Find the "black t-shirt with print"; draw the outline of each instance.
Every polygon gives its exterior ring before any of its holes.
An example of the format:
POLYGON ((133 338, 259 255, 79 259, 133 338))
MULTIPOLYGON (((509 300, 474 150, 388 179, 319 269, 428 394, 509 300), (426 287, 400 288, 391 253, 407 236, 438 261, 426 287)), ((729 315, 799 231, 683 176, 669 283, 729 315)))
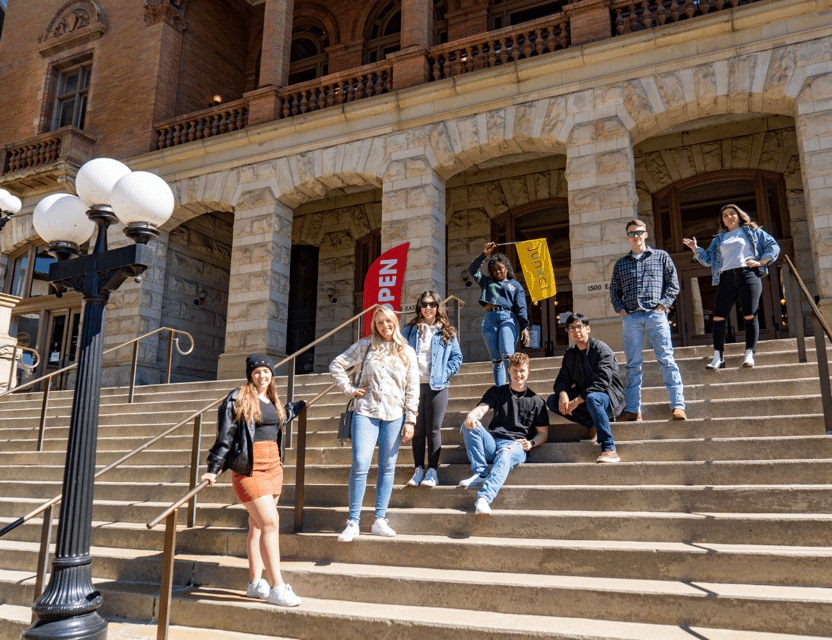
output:
POLYGON ((549 418, 544 400, 527 387, 522 396, 518 398, 510 388, 510 383, 499 387, 491 387, 485 394, 480 403, 489 406, 493 411, 493 417, 487 428, 494 437, 511 439, 516 440, 533 438, 537 432, 536 427, 549 426, 549 418))

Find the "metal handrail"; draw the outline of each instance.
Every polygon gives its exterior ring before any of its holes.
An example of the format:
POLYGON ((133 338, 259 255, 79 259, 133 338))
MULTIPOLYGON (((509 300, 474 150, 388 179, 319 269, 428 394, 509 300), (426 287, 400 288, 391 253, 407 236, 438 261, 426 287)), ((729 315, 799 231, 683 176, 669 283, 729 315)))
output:
POLYGON ((827 336, 832 342, 832 332, 823 315, 788 255, 784 255, 784 262, 787 267, 785 271, 784 284, 786 291, 787 309, 789 313, 789 326, 794 328, 798 350, 798 359, 802 364, 807 362, 802 306, 799 294, 808 302, 813 316, 813 326, 825 427, 826 433, 832 435, 832 388, 826 346, 827 336), (791 278, 795 280, 797 287, 793 286, 791 278))
POLYGON ((6 350, 12 348, 13 350, 9 375, 9 379, 7 385, 7 392, 13 389, 12 385, 14 381, 14 377, 17 370, 18 365, 30 372, 34 370, 40 363, 40 355, 37 350, 16 343, 13 345, 3 345, 2 349, 6 350), (34 355, 34 362, 30 365, 22 361, 18 362, 18 352, 22 355, 27 352, 34 355))
MULTIPOLYGON (((166 365, 165 385, 170 382, 173 347, 175 342, 177 352, 181 355, 188 355, 193 351, 195 344, 193 337, 188 332, 168 327, 162 327, 104 351, 102 355, 108 354, 133 343, 133 351, 131 363, 130 385, 128 395, 128 403, 134 403, 135 382, 138 359, 138 347, 141 340, 163 331, 167 331, 169 336, 166 365), (190 348, 184 352, 179 345, 179 336, 173 334, 181 334, 188 337, 191 343, 190 348)), ((51 378, 71 370, 77 367, 77 362, 55 371, 13 388, 8 389, 0 394, 0 398, 34 385, 45 380, 50 380, 44 387, 37 441, 36 451, 41 452, 44 440, 46 421, 46 416, 51 388, 51 378)))

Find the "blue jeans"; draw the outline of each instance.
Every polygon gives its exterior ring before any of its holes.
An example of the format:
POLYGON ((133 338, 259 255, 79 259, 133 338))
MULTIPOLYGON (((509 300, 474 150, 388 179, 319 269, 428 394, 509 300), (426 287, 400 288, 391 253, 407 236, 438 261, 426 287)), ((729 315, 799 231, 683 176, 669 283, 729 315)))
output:
POLYGON ((376 442, 379 446, 378 463, 378 476, 376 488, 376 496, 375 519, 384 518, 392 491, 397 456, 401 440, 401 432, 405 416, 389 421, 354 414, 352 428, 352 463, 349 479, 349 519, 359 523, 362 503, 366 487, 367 476, 376 442))
POLYGON ((482 324, 482 335, 492 362, 495 384, 500 387, 509 381, 508 371, 508 362, 515 349, 520 333, 518 321, 511 311, 501 310, 492 310, 485 313, 482 324))
MULTIPOLYGON (((552 412, 589 429, 596 428, 598 442, 601 446, 603 452, 615 450, 615 443, 611 432, 608 411, 610 404, 610 399, 607 393, 599 392, 588 393, 584 403, 575 408, 570 416, 562 414, 559 409, 559 393, 550 395, 547 400, 547 406, 552 412)), ((574 390, 568 390, 568 396, 570 401, 580 395, 574 390)))
POLYGON ((507 478, 510 470, 526 460, 526 452, 518 442, 510 439, 496 438, 480 424, 475 430, 468 430, 463 424, 461 428, 468 456, 471 462, 472 471, 484 477, 487 471, 487 464, 493 463, 491 471, 482 487, 478 493, 478 498, 484 498, 489 504, 494 500, 507 478))
POLYGON ((627 384, 625 391, 625 410, 634 413, 641 413, 641 392, 644 336, 646 335, 660 365, 664 383, 669 395, 671 409, 679 408, 684 409, 683 385, 679 369, 674 359, 671 332, 667 314, 662 312, 651 312, 637 311, 623 317, 623 339, 626 358, 627 384))

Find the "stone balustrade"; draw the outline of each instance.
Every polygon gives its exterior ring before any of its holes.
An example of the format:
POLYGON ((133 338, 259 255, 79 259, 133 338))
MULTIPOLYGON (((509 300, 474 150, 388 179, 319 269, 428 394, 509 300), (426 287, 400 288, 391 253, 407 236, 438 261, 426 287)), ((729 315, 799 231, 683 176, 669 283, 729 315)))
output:
POLYGON ((730 9, 760 1, 761 0, 664 0, 660 2, 653 0, 645 0, 641 3, 634 0, 616 0, 610 4, 614 25, 614 36, 624 35, 692 18, 713 12, 730 9))
POLYGON ((286 118, 325 108, 352 102, 391 91, 393 74, 391 63, 385 60, 346 71, 325 76, 321 78, 289 86, 280 90, 279 94, 283 103, 282 116, 286 118))
POLYGON ((202 139, 206 139, 220 134, 245 128, 248 121, 248 98, 239 100, 162 122, 155 125, 158 136, 157 149, 162 149, 202 139))
POLYGON ((24 194, 31 188, 41 188, 58 180, 61 176, 72 175, 84 163, 92 158, 96 137, 72 126, 67 126, 23 141, 0 146, 0 187, 24 194))
POLYGON ((432 66, 432 77, 433 81, 500 65, 567 48, 569 44, 569 17, 562 12, 537 20, 436 46, 430 49, 429 56, 432 66))

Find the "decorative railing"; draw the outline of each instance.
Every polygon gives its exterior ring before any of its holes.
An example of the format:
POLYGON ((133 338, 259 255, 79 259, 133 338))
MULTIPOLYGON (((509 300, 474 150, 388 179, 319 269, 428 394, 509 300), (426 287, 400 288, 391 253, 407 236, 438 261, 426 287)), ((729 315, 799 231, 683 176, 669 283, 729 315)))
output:
POLYGON ((569 17, 562 12, 541 19, 432 47, 428 55, 432 64, 432 80, 434 81, 497 66, 516 61, 568 48, 569 44, 569 17))
POLYGON ((220 134, 245 128, 248 122, 249 102, 247 98, 239 100, 162 122, 154 125, 158 136, 157 149, 162 149, 198 140, 210 138, 220 134))
POLYGON ((285 87, 278 92, 282 102, 282 117, 287 118, 305 113, 360 100, 364 98, 387 93, 392 90, 393 78, 391 63, 385 60, 346 71, 328 75, 321 78, 285 87))
POLYGON ((614 36, 628 34, 692 18, 714 12, 729 9, 759 1, 760 0, 664 0, 660 3, 653 0, 646 0, 640 3, 633 0, 615 0, 611 5, 612 17, 614 25, 614 36))
POLYGON ((10 144, 0 148, 3 157, 2 166, 2 174, 4 175, 18 171, 23 171, 52 164, 66 158, 82 164, 91 158, 95 138, 72 126, 68 126, 54 131, 43 134, 22 142, 10 144))

